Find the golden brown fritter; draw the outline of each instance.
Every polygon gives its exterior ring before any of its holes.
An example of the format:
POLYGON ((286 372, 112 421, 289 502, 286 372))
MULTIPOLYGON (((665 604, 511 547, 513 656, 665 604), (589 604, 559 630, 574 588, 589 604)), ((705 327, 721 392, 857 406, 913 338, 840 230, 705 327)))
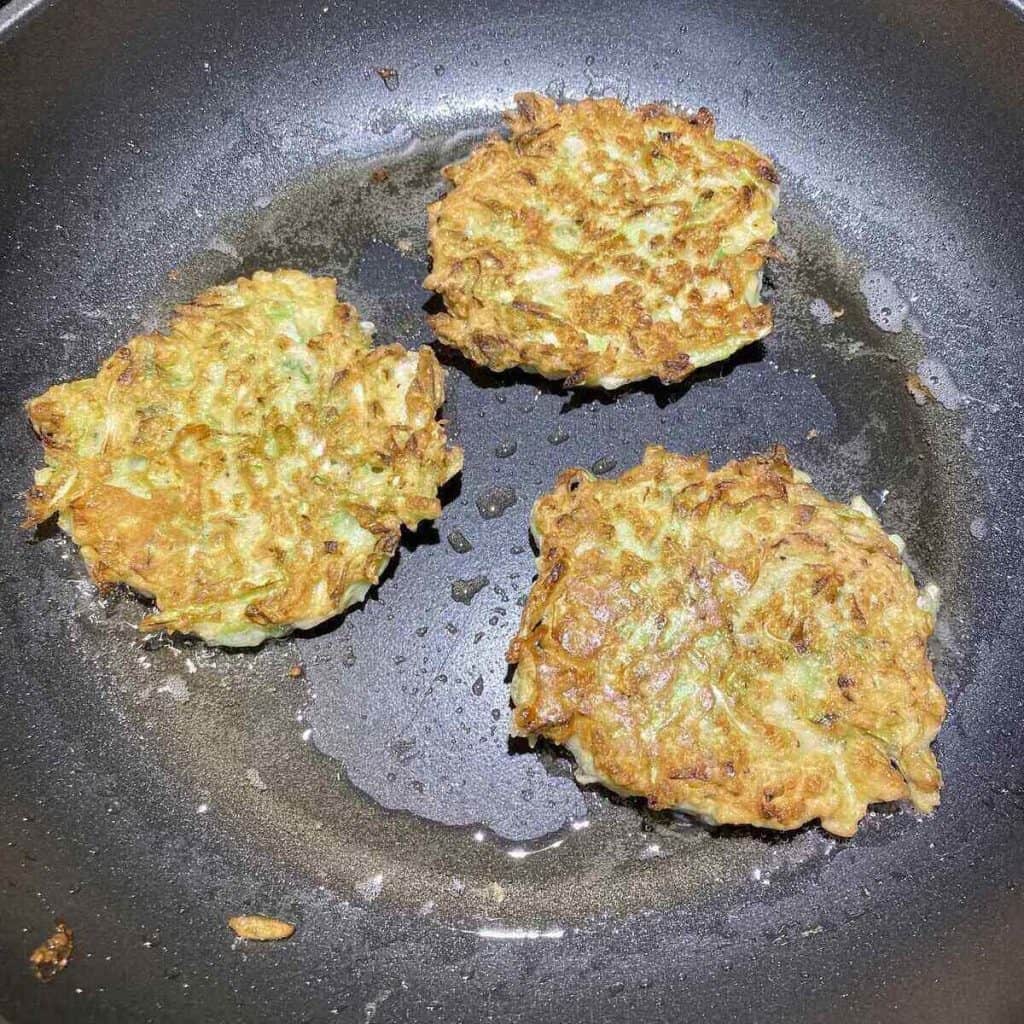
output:
POLYGON ((614 388, 649 376, 676 383, 699 367, 722 359, 771 331, 771 309, 760 300, 762 265, 776 230, 777 176, 771 161, 743 141, 716 139, 713 116, 704 108, 690 116, 658 103, 630 110, 614 99, 589 99, 560 106, 543 95, 517 94, 517 109, 505 115, 511 138, 491 137, 464 161, 443 171, 454 188, 428 209, 433 268, 423 285, 442 294, 448 311, 431 318, 437 335, 473 360, 498 371, 517 366, 574 385, 614 388))
POLYGON ((790 829, 815 819, 836 835, 851 836, 870 803, 908 798, 923 812, 938 805, 941 777, 930 746, 945 715, 944 698, 934 681, 926 647, 934 623, 935 587, 920 593, 901 557, 902 541, 888 536, 859 498, 850 507, 827 500, 788 461, 782 448, 710 471, 706 456, 684 457, 651 446, 640 465, 614 480, 602 480, 581 469, 567 471, 533 509, 532 528, 540 549, 538 576, 508 656, 518 666, 513 680, 514 735, 548 738, 574 752, 581 782, 599 781, 619 793, 646 797, 654 808, 679 808, 710 822, 790 829))
POLYGON ((401 529, 439 515, 438 488, 461 468, 461 450, 447 448, 444 427, 435 417, 443 401, 443 372, 429 348, 410 353, 399 345, 373 348, 369 329, 351 305, 337 302, 334 280, 281 269, 210 289, 177 311, 166 334, 137 335, 105 361, 95 377, 56 386, 26 404, 30 420, 44 443, 46 468, 39 470, 27 499, 29 526, 58 513, 60 525, 79 545, 92 577, 101 585, 123 582, 156 600, 158 611, 143 620, 141 629, 195 633, 214 645, 245 646, 326 620, 364 597, 396 550, 401 529))

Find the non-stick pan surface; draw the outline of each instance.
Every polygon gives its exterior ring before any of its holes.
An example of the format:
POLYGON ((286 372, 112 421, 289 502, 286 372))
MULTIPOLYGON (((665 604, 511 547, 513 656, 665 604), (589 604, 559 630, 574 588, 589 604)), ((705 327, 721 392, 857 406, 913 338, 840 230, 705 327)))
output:
POLYGON ((0 601, 0 1011, 13 1021, 458 1020, 1001 1021, 1024 1020, 1022 673, 1021 409, 1024 119, 1024 25, 1017 10, 994 2, 469 4, 63 0, 7 6, 0 31, 0 601), (439 193, 439 167, 465 154, 522 88, 712 106, 724 134, 742 135, 774 155, 782 171, 781 251, 768 282, 778 320, 771 338, 678 388, 634 387, 613 395, 570 395, 528 376, 486 374, 447 353, 450 426, 467 459, 438 524, 406 539, 396 566, 363 607, 314 634, 236 654, 138 636, 139 601, 128 594, 96 595, 73 548, 52 529, 20 533, 20 498, 40 453, 20 407, 51 382, 90 373, 105 353, 203 286, 280 264, 333 275, 387 340, 426 343, 424 204, 439 193), (916 573, 944 590, 933 654, 951 712, 937 745, 947 784, 940 810, 925 820, 897 807, 875 809, 854 839, 837 842, 815 827, 787 835, 701 827, 575 787, 565 757, 509 747, 505 649, 533 574, 526 519, 534 498, 568 465, 628 468, 649 441, 723 460, 781 442, 831 495, 862 494, 906 540, 916 573), (26 957, 60 916, 77 936, 72 964, 48 986, 32 978, 26 957), (264 946, 235 944, 225 918, 248 910, 296 921, 294 939, 264 946), (936 399, 918 405, 904 386, 917 372, 936 399), (453 583, 483 577, 487 584, 466 604, 453 583))

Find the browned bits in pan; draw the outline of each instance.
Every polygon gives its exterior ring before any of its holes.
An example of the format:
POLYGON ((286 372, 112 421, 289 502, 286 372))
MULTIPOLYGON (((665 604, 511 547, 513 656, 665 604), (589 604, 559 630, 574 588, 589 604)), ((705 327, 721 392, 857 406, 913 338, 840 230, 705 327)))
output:
POLYGON ((43 982, 49 982, 67 966, 74 949, 73 932, 63 921, 57 921, 54 933, 35 949, 30 956, 30 963, 37 979, 43 982))
POLYGON ((276 941, 290 938, 295 933, 295 926, 282 920, 262 915, 239 915, 228 918, 228 927, 240 938, 252 941, 276 941))

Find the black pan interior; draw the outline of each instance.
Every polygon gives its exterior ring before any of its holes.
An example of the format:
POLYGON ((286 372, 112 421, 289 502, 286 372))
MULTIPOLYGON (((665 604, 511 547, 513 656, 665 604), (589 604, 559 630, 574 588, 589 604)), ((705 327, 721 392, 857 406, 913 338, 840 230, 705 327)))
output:
POLYGON ((1020 580, 1021 301, 1024 26, 1016 9, 996 3, 473 4, 137 3, 12 4, 17 19, 0 36, 0 311, 2 555, 0 846, 0 1010, 19 1020, 460 1019, 698 1019, 1016 1020, 1023 1016, 1021 934, 1020 580), (188 641, 140 640, 135 597, 94 594, 73 548, 52 529, 21 534, 19 499, 39 455, 20 405, 53 381, 86 374, 132 331, 159 324, 173 305, 213 282, 279 264, 332 275, 387 340, 424 344, 425 203, 440 193, 439 168, 467 153, 521 88, 712 106, 722 133, 746 136, 775 157, 784 176, 779 259, 766 282, 778 319, 772 337, 677 388, 637 386, 611 396, 571 395, 531 377, 481 372, 448 351, 448 419, 467 460, 438 524, 407 538, 395 567, 363 607, 324 629, 250 653, 212 652, 188 641), (849 842, 809 827, 790 835, 704 828, 575 786, 565 757, 509 747, 505 648, 532 578, 528 508, 562 468, 583 463, 611 473, 633 464, 649 441, 723 460, 782 442, 828 494, 862 494, 906 541, 915 572, 944 590, 933 656, 952 711, 937 746, 947 783, 940 811, 924 821, 899 808, 879 807, 849 842), (61 915, 78 937, 73 964, 48 987, 31 978, 25 957, 61 915), (224 920, 247 909, 296 920, 294 940, 259 948, 233 944, 224 920), (920 407, 904 387, 916 372, 937 398, 920 407), (467 603, 465 583, 487 580, 467 603))

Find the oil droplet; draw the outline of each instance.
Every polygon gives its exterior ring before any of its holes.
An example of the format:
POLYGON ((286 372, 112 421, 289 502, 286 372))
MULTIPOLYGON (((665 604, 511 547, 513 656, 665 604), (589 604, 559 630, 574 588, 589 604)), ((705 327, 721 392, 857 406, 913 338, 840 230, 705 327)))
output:
POLYGON ((368 902, 371 902, 379 897, 383 890, 384 876, 382 872, 356 883, 354 888, 357 895, 368 902))
POLYGON ((469 605, 473 599, 489 582, 486 576, 481 575, 470 579, 456 579, 451 586, 451 595, 454 601, 464 604, 469 605))
POLYGON ((821 326, 827 326, 833 324, 837 318, 836 312, 826 300, 817 296, 809 304, 809 312, 812 318, 821 326))
POLYGON ((957 387, 948 368, 939 359, 925 358, 918 363, 916 369, 921 380, 933 394, 942 407, 950 411, 956 411, 966 404, 967 398, 957 387))
POLYGON ((434 65, 433 71, 436 76, 440 78, 444 75, 446 70, 445 66, 441 64, 434 65))
POLYGON ((356 655, 352 647, 347 647, 343 653, 341 660, 341 664, 345 667, 351 667, 355 665, 357 660, 356 655))
POLYGON ((517 442, 512 439, 505 439, 498 444, 494 451, 495 456, 499 458, 508 458, 515 454, 517 450, 517 442))
POLYGON ((860 279, 858 286, 867 303, 869 317, 878 328, 889 333, 898 333, 903 330, 907 317, 910 312, 910 305, 895 283, 882 272, 875 270, 869 270, 860 279))
POLYGON ((591 472, 596 475, 602 475, 610 472, 616 468, 617 461, 614 457, 608 456, 603 456, 596 460, 591 467, 591 472))
POLYGON ((472 685, 471 688, 472 693, 476 696, 482 696, 484 689, 484 681, 482 676, 478 676, 472 685))
POLYGON ((456 553, 465 554, 469 552, 473 549, 473 545, 465 535, 460 530, 456 529, 451 531, 448 536, 448 542, 450 546, 456 553))
POLYGON ((557 79, 549 82, 545 89, 545 94, 551 99, 560 104, 565 102, 566 86, 564 79, 557 79))
POLYGON ((563 443, 569 439, 569 433, 566 427, 562 424, 558 424, 552 432, 547 437, 548 442, 553 445, 558 445, 563 443))
POLYGON ((424 625, 417 628, 415 631, 416 636, 420 637, 424 637, 428 631, 428 627, 424 625))
POLYGON ((488 520, 500 517, 517 502, 517 495, 512 487, 505 485, 496 485, 478 494, 476 501, 476 505, 481 517, 488 520))

